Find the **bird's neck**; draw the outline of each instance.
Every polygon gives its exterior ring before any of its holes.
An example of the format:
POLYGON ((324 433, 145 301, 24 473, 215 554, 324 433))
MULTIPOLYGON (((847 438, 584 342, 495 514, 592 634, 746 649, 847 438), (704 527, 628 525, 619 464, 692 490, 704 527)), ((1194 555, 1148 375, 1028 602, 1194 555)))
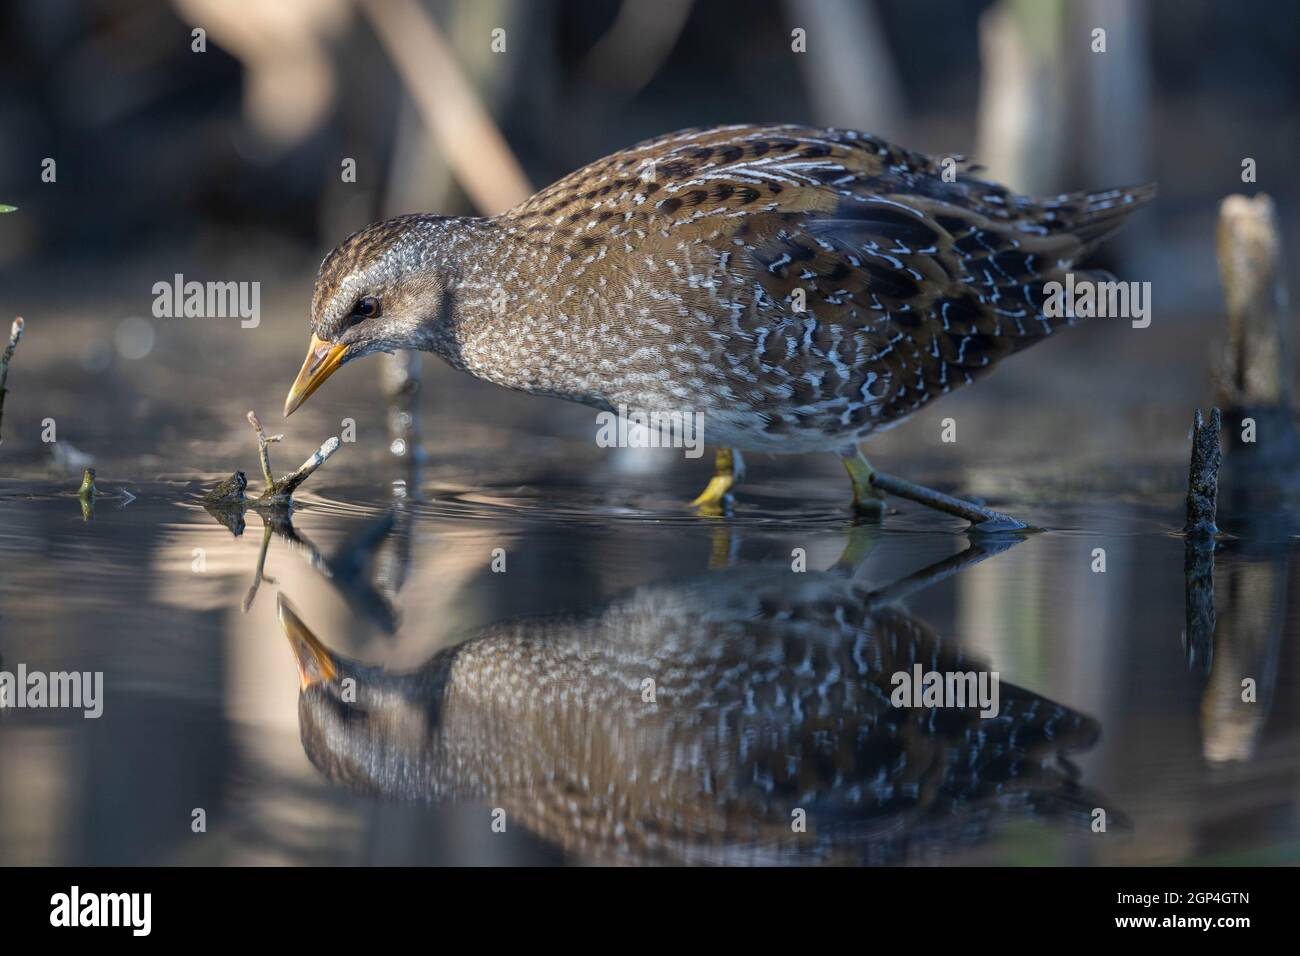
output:
POLYGON ((576 337, 576 322, 602 309, 597 297, 578 293, 571 275, 573 258, 568 247, 556 243, 548 233, 530 232, 504 218, 459 220, 457 230, 463 240, 453 244, 447 306, 454 311, 454 321, 443 324, 433 348, 457 368, 506 388, 598 405, 603 404, 600 383, 593 381, 583 351, 565 347, 576 337))

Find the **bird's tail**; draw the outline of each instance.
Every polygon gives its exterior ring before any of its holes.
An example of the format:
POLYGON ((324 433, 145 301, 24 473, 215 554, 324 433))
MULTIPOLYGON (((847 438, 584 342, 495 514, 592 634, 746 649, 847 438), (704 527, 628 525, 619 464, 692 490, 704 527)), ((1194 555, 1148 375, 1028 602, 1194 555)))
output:
POLYGON ((1157 184, 1153 182, 1134 186, 1114 188, 1096 192, 1076 192, 1038 201, 1042 223, 1054 231, 1063 231, 1072 235, 1083 245, 1082 253, 1086 254, 1118 230, 1124 223, 1130 214, 1151 202, 1157 194, 1157 184))

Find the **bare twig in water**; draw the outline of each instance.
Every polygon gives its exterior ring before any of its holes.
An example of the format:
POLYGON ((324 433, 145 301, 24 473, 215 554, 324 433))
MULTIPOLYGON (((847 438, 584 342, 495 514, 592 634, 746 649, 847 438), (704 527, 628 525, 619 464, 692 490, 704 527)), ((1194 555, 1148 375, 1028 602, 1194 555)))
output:
MULTIPOLYGON (((0 424, 3 419, 3 409, 6 390, 6 383, 10 362, 25 329, 25 323, 23 317, 16 317, 12 324, 10 337, 6 348, 0 358, 0 424)), ((4 440, 0 431, 0 443, 4 440)))
POLYGON ((298 469, 277 479, 273 476, 269 456, 269 444, 282 441, 283 435, 267 436, 255 411, 250 410, 246 417, 258 436, 260 461, 267 487, 262 494, 250 502, 255 507, 271 506, 278 507, 290 505, 293 492, 322 464, 337 451, 341 443, 337 436, 328 439, 298 469))
POLYGON ((292 504, 292 495, 305 480, 339 448, 340 440, 337 436, 327 440, 298 469, 277 479, 273 477, 269 456, 269 444, 283 440, 281 435, 267 437, 257 414, 251 410, 246 417, 258 436, 260 461, 267 487, 261 495, 251 498, 246 497, 247 479, 243 471, 237 471, 203 495, 202 502, 206 510, 238 537, 245 528, 244 513, 247 506, 259 509, 264 519, 273 522, 287 519, 288 510, 292 504))
MULTIPOLYGON (((372 621, 389 634, 396 633, 397 614, 391 602, 374 587, 365 572, 373 562, 375 552, 393 526, 392 513, 382 516, 341 545, 338 554, 328 559, 309 538, 296 530, 288 512, 281 510, 260 510, 258 514, 272 531, 280 537, 314 569, 330 582, 354 611, 372 621)), ((251 591, 247 601, 250 607, 256 592, 251 591)))
POLYGON ((1198 408, 1195 413, 1193 428, 1193 443, 1189 471, 1185 534, 1201 543, 1212 542, 1218 531, 1216 524, 1218 483, 1218 473, 1221 462, 1220 440, 1221 420, 1220 410, 1216 407, 1211 413, 1209 424, 1205 423, 1198 408))
POLYGON ((273 494, 278 490, 270 467, 269 450, 269 444, 283 440, 283 435, 267 436, 263 426, 255 412, 251 410, 247 413, 247 419, 256 432, 258 438, 260 462, 268 489, 267 494, 273 494))
POLYGON ((288 504, 293 493, 308 477, 337 451, 341 443, 340 438, 336 436, 327 440, 294 472, 283 476, 273 485, 274 490, 266 492, 254 501, 254 505, 263 504, 283 505, 288 504))
POLYGON ((273 525, 269 522, 264 522, 263 537, 252 583, 244 598, 241 606, 243 613, 247 613, 251 607, 263 580, 267 580, 274 584, 275 580, 265 575, 264 571, 269 545, 273 532, 273 525))

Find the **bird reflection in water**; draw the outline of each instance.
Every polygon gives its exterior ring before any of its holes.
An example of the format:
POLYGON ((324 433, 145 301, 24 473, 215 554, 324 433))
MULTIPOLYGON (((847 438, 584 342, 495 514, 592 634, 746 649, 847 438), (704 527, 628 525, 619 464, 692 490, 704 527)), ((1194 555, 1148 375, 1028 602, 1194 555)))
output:
POLYGON ((795 573, 784 567, 733 567, 685 581, 644 585, 585 616, 526 619, 489 627, 409 672, 395 673, 332 653, 280 596, 280 621, 298 659, 300 732, 307 756, 328 778, 357 791, 401 800, 477 800, 583 861, 690 863, 904 862, 984 841, 998 821, 1018 815, 1066 819, 1083 831, 1103 798, 1081 787, 1065 754, 1093 746, 1100 733, 1093 719, 1004 682, 998 716, 981 720, 977 704, 967 709, 907 709, 891 706, 892 675, 920 664, 928 671, 979 671, 985 668, 897 605, 898 597, 990 554, 978 546, 888 588, 870 591, 840 571, 795 573))

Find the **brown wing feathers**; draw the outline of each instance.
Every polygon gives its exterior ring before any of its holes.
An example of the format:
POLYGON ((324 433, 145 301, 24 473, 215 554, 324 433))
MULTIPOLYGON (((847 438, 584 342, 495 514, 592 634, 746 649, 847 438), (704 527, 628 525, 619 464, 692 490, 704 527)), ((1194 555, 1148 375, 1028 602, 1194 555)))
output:
MULTIPOLYGON (((886 426, 995 364, 1000 358, 1042 339, 1065 320, 1042 316, 1043 284, 1058 278, 1154 194, 1153 186, 1066 195, 1040 202, 971 175, 976 168, 958 160, 954 182, 944 181, 944 160, 909 151, 855 131, 743 126, 686 131, 652 140, 584 168, 548 188, 505 217, 512 230, 576 259, 603 247, 632 269, 686 258, 696 270, 696 249, 715 262, 716 278, 678 291, 677 315, 712 315, 721 330, 719 349, 735 372, 737 394, 758 402, 765 390, 794 401, 793 415, 830 414, 843 426, 886 426)), ((786 427, 781 414, 773 414, 769 432, 786 427)))

